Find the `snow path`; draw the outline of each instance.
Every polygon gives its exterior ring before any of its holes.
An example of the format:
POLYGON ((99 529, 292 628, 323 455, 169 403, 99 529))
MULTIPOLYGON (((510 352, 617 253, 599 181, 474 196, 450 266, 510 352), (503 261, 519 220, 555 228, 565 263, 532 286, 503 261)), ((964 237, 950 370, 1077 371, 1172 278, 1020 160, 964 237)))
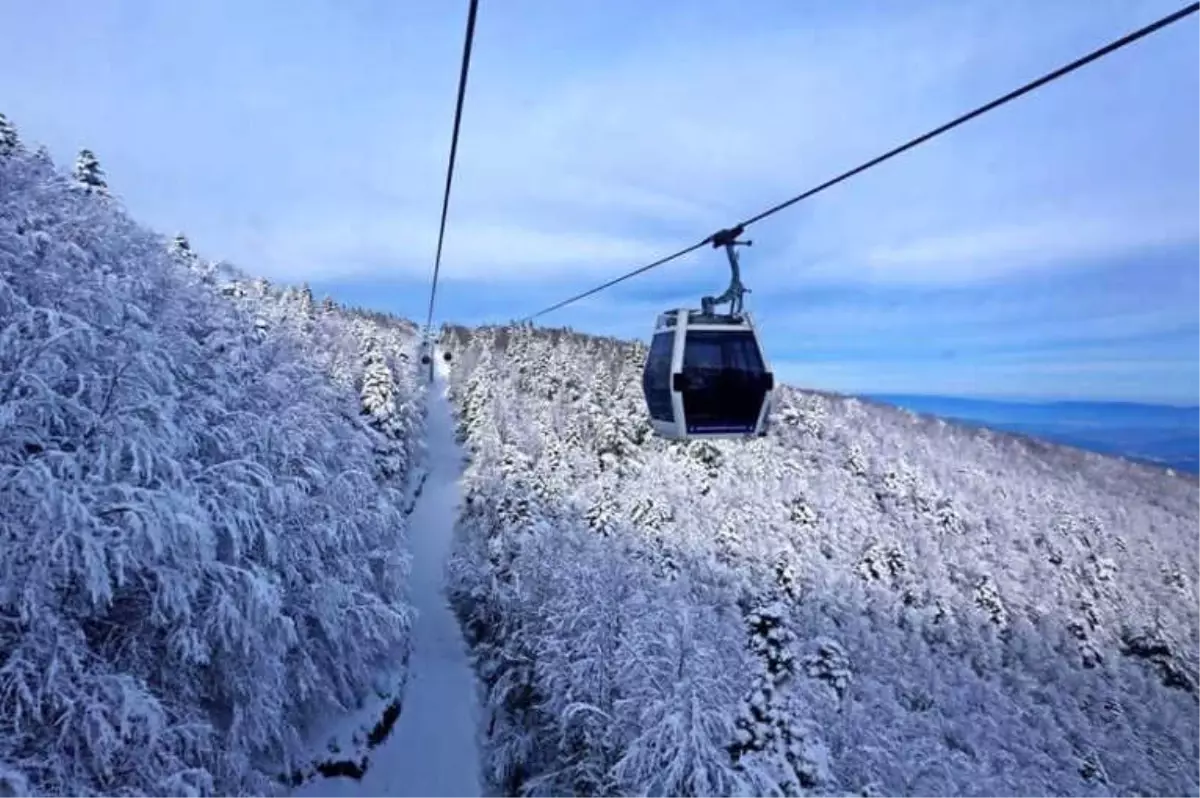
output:
POLYGON ((294 795, 379 796, 481 796, 478 736, 477 685, 458 623, 445 597, 444 572, 460 501, 461 451, 457 443, 444 374, 439 374, 428 395, 426 428, 428 477, 409 519, 409 536, 412 554, 411 599, 419 616, 414 625, 408 676, 400 716, 391 734, 380 746, 368 753, 369 765, 361 780, 319 777, 303 785, 294 795))

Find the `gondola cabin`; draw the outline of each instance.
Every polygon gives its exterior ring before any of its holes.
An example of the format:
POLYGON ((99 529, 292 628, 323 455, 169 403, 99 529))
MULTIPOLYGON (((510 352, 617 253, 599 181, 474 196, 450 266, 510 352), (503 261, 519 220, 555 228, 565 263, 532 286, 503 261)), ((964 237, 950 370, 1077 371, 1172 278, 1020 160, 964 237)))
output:
POLYGON ((676 309, 661 314, 657 320, 643 376, 643 387, 653 429, 659 435, 670 439, 739 438, 765 434, 774 381, 749 314, 726 315, 706 314, 698 310, 676 309))

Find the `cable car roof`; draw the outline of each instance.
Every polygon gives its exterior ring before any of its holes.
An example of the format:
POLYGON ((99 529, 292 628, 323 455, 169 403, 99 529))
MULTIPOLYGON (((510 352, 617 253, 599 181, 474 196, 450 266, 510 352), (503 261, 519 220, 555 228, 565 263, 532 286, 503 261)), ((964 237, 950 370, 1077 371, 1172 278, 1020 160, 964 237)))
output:
POLYGON ((697 328, 736 331, 754 331, 753 323, 748 313, 744 313, 733 316, 725 314, 707 314, 700 310, 680 308, 667 311, 658 316, 655 326, 655 332, 673 331, 677 327, 679 314, 687 313, 687 329, 697 328))

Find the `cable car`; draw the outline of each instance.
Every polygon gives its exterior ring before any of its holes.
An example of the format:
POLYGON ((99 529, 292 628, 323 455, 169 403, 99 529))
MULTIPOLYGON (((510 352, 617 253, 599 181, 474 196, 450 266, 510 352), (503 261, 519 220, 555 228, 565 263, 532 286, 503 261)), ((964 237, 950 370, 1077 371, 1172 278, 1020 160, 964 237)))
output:
POLYGON ((733 276, 730 286, 722 296, 701 298, 701 309, 672 309, 658 315, 643 375, 643 387, 652 428, 659 436, 676 440, 711 438, 741 438, 765 435, 775 382, 750 314, 742 311, 742 296, 749 291, 742 286, 735 246, 749 246, 752 242, 735 240, 742 231, 740 227, 716 233, 712 241, 714 247, 725 247, 733 276), (730 302, 729 314, 715 312, 715 305, 730 302))

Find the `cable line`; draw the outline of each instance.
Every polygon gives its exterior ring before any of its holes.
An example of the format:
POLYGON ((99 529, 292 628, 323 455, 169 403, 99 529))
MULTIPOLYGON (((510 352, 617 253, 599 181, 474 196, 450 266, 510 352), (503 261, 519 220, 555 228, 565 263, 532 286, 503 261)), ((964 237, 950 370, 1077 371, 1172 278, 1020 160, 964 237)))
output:
POLYGON ((425 331, 425 337, 428 342, 434 309, 452 183, 471 53, 478 5, 478 0, 470 0, 458 87, 453 129, 446 176, 440 223, 425 331))
POLYGON ((523 319, 518 323, 526 323, 539 316, 544 315, 599 292, 631 278, 684 256, 708 244, 711 240, 711 236, 697 243, 607 282, 601 285, 567 299, 523 319))
POLYGON ((698 243, 533 314, 523 319, 522 323, 527 322, 690 253, 714 241, 715 236, 727 233, 739 234, 746 228, 776 213, 817 194, 1007 103, 1033 91, 1178 21, 1200 10, 1200 2, 1195 2, 1103 46, 1008 93, 968 112, 939 127, 906 142, 856 167, 741 222, 732 229, 708 236, 698 243))

